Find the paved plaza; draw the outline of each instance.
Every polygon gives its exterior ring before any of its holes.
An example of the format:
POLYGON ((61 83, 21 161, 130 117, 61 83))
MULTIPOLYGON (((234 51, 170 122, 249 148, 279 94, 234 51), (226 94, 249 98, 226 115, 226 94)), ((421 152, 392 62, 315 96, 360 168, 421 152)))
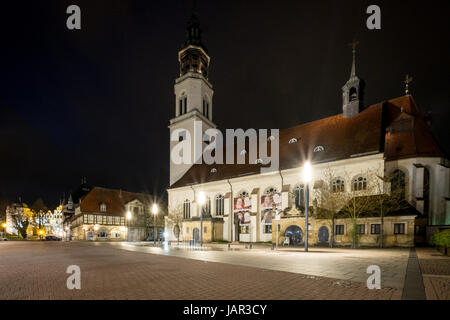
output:
MULTIPOLYGON (((409 249, 361 249, 357 250, 339 249, 313 249, 308 253, 298 252, 287 249, 276 252, 266 248, 235 250, 228 251, 217 248, 202 251, 177 248, 159 248, 146 244, 82 242, 23 242, 0 242, 0 299, 159 299, 208 300, 230 299, 234 300, 311 299, 401 299, 403 283, 409 254, 409 249), (382 290, 369 290, 366 286, 366 267, 371 264, 378 264, 382 271, 382 290), (69 290, 66 285, 67 277, 66 270, 69 265, 78 265, 81 270, 81 290, 69 290)), ((446 290, 445 278, 435 277, 439 282, 434 293, 427 293, 427 298, 443 299, 442 290, 446 290)), ((439 267, 427 267, 439 273, 450 267, 448 258, 442 258, 439 267)))

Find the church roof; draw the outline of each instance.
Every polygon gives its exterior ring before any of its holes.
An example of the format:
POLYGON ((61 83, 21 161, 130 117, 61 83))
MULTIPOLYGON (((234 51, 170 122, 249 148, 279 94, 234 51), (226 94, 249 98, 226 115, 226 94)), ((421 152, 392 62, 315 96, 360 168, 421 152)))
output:
MULTIPOLYGON (((347 159, 370 154, 384 153, 386 160, 391 160, 421 156, 434 157, 443 157, 443 154, 431 134, 419 110, 412 97, 408 95, 370 106, 354 117, 344 118, 341 114, 325 118, 286 129, 280 130, 279 143, 279 166, 281 170, 300 167, 307 159, 313 163, 328 162, 347 159), (411 126, 405 123, 402 114, 408 118, 411 126), (291 143, 294 138, 297 142, 291 143)), ((194 164, 183 177, 172 185, 170 189, 256 174, 260 174, 261 164, 237 164, 233 165, 221 164, 194 164)))
POLYGON ((146 205, 150 205, 154 199, 151 195, 142 193, 136 193, 113 189, 109 189, 101 187, 95 187, 81 199, 80 208, 81 212, 93 212, 97 213, 100 212, 100 204, 106 204, 106 214, 119 215, 123 215, 125 212, 125 205, 132 201, 137 200, 146 205))

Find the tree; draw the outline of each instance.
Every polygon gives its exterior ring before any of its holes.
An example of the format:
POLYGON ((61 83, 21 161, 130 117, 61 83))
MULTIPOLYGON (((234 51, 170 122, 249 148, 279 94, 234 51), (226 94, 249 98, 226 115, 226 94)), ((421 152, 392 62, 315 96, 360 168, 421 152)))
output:
POLYGON ((169 207, 169 219, 171 228, 173 225, 173 232, 179 244, 179 242, 181 233, 182 223, 184 217, 183 212, 184 207, 182 204, 177 206, 169 207))
POLYGON ((331 233, 329 245, 333 247, 334 243, 335 221, 338 213, 344 205, 348 202, 349 198, 348 194, 345 191, 345 184, 344 180, 339 178, 328 165, 323 174, 324 182, 319 188, 314 189, 315 197, 318 201, 318 207, 316 217, 318 218, 329 219, 331 226, 331 233))
POLYGON ((14 226, 18 231, 18 233, 22 236, 23 240, 27 238, 27 232, 28 228, 32 222, 33 220, 33 213, 26 205, 22 208, 17 208, 16 211, 11 213, 12 218, 14 226))
POLYGON ((39 229, 41 229, 44 224, 45 224, 44 219, 45 221, 45 215, 48 211, 48 209, 44 202, 41 198, 39 198, 32 204, 31 208, 30 208, 33 214, 34 219, 34 223, 35 227, 37 223, 39 229))
POLYGON ((356 248, 359 243, 360 233, 359 231, 358 220, 362 215, 370 212, 373 207, 373 197, 375 188, 374 187, 374 182, 377 178, 376 173, 378 172, 371 170, 367 170, 354 177, 350 177, 346 172, 346 177, 345 181, 350 181, 350 187, 343 193, 344 199, 349 199, 339 212, 351 219, 352 227, 350 231, 350 234, 352 238, 352 248, 356 248))
POLYGON ((376 174, 376 179, 373 180, 374 189, 378 196, 372 197, 371 211, 377 213, 381 219, 380 236, 380 248, 384 248, 384 217, 388 214, 410 208, 409 205, 405 198, 405 190, 403 185, 399 183, 395 183, 396 176, 392 175, 388 177, 382 177, 376 174))

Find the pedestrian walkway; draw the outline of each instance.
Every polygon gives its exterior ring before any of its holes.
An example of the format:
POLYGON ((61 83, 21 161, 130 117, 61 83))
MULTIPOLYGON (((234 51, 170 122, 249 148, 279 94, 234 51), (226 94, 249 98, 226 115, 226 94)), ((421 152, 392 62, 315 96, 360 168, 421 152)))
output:
POLYGON ((402 289, 404 284, 406 268, 408 263, 409 253, 409 248, 391 248, 381 249, 377 248, 365 249, 330 248, 310 248, 309 252, 305 252, 300 248, 288 248, 276 250, 271 250, 271 246, 263 245, 257 245, 252 249, 245 249, 245 245, 231 245, 231 250, 227 250, 227 244, 205 244, 203 248, 197 248, 171 246, 155 247, 151 244, 141 243, 108 243, 122 249, 183 258, 258 268, 270 270, 283 271, 307 275, 353 281, 365 284, 368 277, 367 268, 372 265, 380 266, 381 272, 381 284, 382 288, 386 287, 402 289))
POLYGON ((421 270, 426 297, 429 300, 450 300, 450 257, 445 256, 434 248, 428 247, 423 248, 416 248, 417 255, 421 270))

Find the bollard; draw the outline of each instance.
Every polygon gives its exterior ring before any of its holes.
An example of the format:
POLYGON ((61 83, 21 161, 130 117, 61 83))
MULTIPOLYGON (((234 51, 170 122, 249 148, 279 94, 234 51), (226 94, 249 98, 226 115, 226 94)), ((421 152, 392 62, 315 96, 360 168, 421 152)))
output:
POLYGON ((231 246, 229 242, 228 245, 228 250, 230 250, 231 246))
POLYGON ((251 243, 249 248, 252 249, 252 245, 251 243))

